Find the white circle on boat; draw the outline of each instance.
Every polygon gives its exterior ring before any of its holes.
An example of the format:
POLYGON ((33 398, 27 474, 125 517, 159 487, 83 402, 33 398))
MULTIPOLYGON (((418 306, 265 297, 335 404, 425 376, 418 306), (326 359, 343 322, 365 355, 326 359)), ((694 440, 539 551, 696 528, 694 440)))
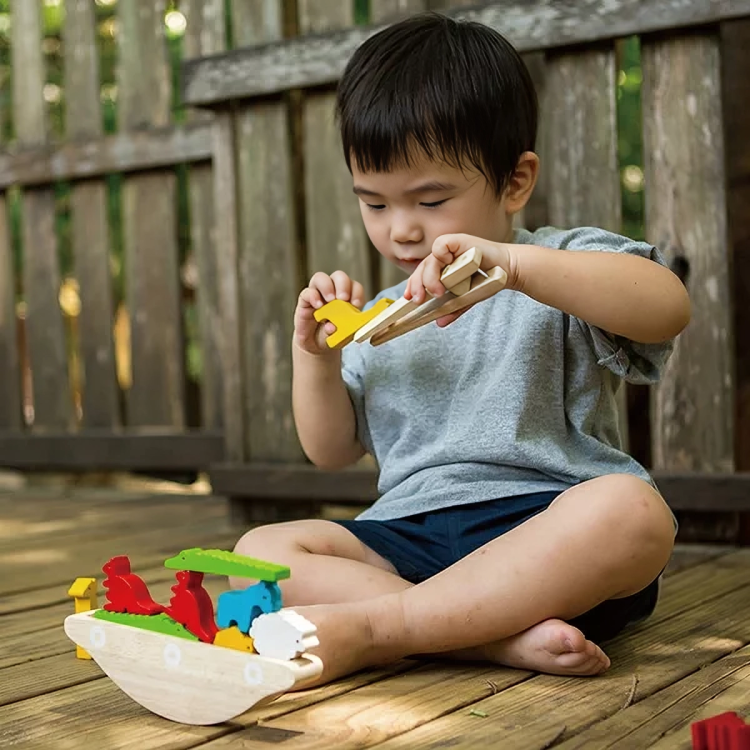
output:
POLYGON ((90 635, 90 642, 93 647, 98 648, 102 648, 105 644, 106 638, 104 630, 101 626, 97 625, 91 626, 90 635))
POLYGON ((246 682, 250 685, 260 685, 263 681, 263 673, 260 665, 249 662, 245 665, 244 672, 244 677, 246 682))
POLYGON ((169 667, 175 667, 179 666, 181 659, 181 652, 179 646, 173 643, 168 643, 164 649, 163 656, 165 665, 169 667))

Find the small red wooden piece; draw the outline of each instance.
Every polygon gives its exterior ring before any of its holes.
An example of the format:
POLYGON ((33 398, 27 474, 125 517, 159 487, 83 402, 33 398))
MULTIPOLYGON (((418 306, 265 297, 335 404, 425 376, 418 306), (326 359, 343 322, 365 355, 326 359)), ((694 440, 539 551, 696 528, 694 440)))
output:
POLYGON ((144 581, 138 576, 132 573, 129 558, 124 555, 111 558, 102 568, 107 577, 103 582, 107 601, 102 608, 108 611, 147 615, 155 615, 164 611, 164 607, 153 600, 144 581))
POLYGON ((168 615, 181 624, 190 632, 204 642, 212 643, 218 630, 215 620, 213 604, 210 595, 202 586, 203 573, 191 571, 180 571, 176 574, 177 582, 171 589, 174 595, 165 611, 168 615))
POLYGON ((716 716, 691 724, 692 750, 750 750, 750 728, 740 716, 733 712, 725 712, 716 716))

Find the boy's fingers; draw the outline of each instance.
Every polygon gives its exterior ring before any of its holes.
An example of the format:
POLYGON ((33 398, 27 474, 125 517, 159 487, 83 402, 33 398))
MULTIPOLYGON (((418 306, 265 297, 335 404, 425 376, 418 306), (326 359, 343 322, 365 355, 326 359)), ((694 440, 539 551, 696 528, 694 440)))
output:
POLYGON ((450 264, 461 254, 467 251, 473 244, 466 241, 470 239, 467 235, 459 234, 446 234, 439 237, 433 242, 432 253, 444 266, 450 264))
POLYGON ((422 261, 413 272, 408 281, 405 296, 409 299, 413 299, 416 303, 420 304, 424 298, 423 273, 425 261, 422 261))
POLYGON ((331 274, 331 279, 335 288, 335 298, 348 301, 351 299, 352 287, 352 281, 348 275, 342 271, 338 270, 331 274))
POLYGON ((317 290, 323 301, 328 302, 336 298, 336 290, 334 282, 330 276, 319 271, 318 273, 314 274, 310 281, 309 286, 312 290, 317 290))
POLYGON ((324 304, 322 297, 318 290, 310 287, 308 287, 302 291, 299 296, 299 303, 303 309, 314 308, 316 309, 320 307, 324 304))
POLYGON ((354 281, 352 285, 352 289, 351 300, 352 304, 361 309, 365 302, 364 295, 364 289, 363 285, 359 282, 354 281))
POLYGON ((472 307, 470 306, 458 311, 441 317, 436 320, 438 327, 445 327, 460 317, 467 311, 472 307))
POLYGON ((426 289, 434 296, 440 296, 445 293, 445 288, 440 279, 442 273, 446 264, 442 264, 440 260, 434 255, 430 255, 425 260, 422 275, 422 286, 426 289))

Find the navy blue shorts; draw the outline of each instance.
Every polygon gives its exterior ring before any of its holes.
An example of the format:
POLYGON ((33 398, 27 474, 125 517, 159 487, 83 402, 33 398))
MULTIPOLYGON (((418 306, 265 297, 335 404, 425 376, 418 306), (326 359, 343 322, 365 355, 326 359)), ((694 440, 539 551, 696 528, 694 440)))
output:
MULTIPOLYGON (((561 493, 555 492, 544 492, 450 508, 387 521, 361 520, 339 520, 335 522, 346 528, 368 547, 392 563, 402 578, 416 584, 435 575, 480 547, 514 528, 545 509, 561 493)), ((606 601, 568 622, 583 631, 586 637, 598 643, 611 639, 632 623, 645 619, 653 612, 658 599, 659 577, 641 591, 631 596, 606 601)))

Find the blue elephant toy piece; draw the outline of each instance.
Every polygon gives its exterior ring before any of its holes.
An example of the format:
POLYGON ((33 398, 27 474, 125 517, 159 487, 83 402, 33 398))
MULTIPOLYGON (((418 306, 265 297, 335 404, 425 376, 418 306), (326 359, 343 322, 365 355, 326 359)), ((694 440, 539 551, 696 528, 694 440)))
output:
POLYGON ((216 620, 218 627, 222 629, 231 627, 236 625, 241 632, 248 633, 253 620, 260 615, 274 612, 280 610, 282 605, 281 590, 276 582, 261 581, 244 589, 227 591, 219 595, 216 620))

